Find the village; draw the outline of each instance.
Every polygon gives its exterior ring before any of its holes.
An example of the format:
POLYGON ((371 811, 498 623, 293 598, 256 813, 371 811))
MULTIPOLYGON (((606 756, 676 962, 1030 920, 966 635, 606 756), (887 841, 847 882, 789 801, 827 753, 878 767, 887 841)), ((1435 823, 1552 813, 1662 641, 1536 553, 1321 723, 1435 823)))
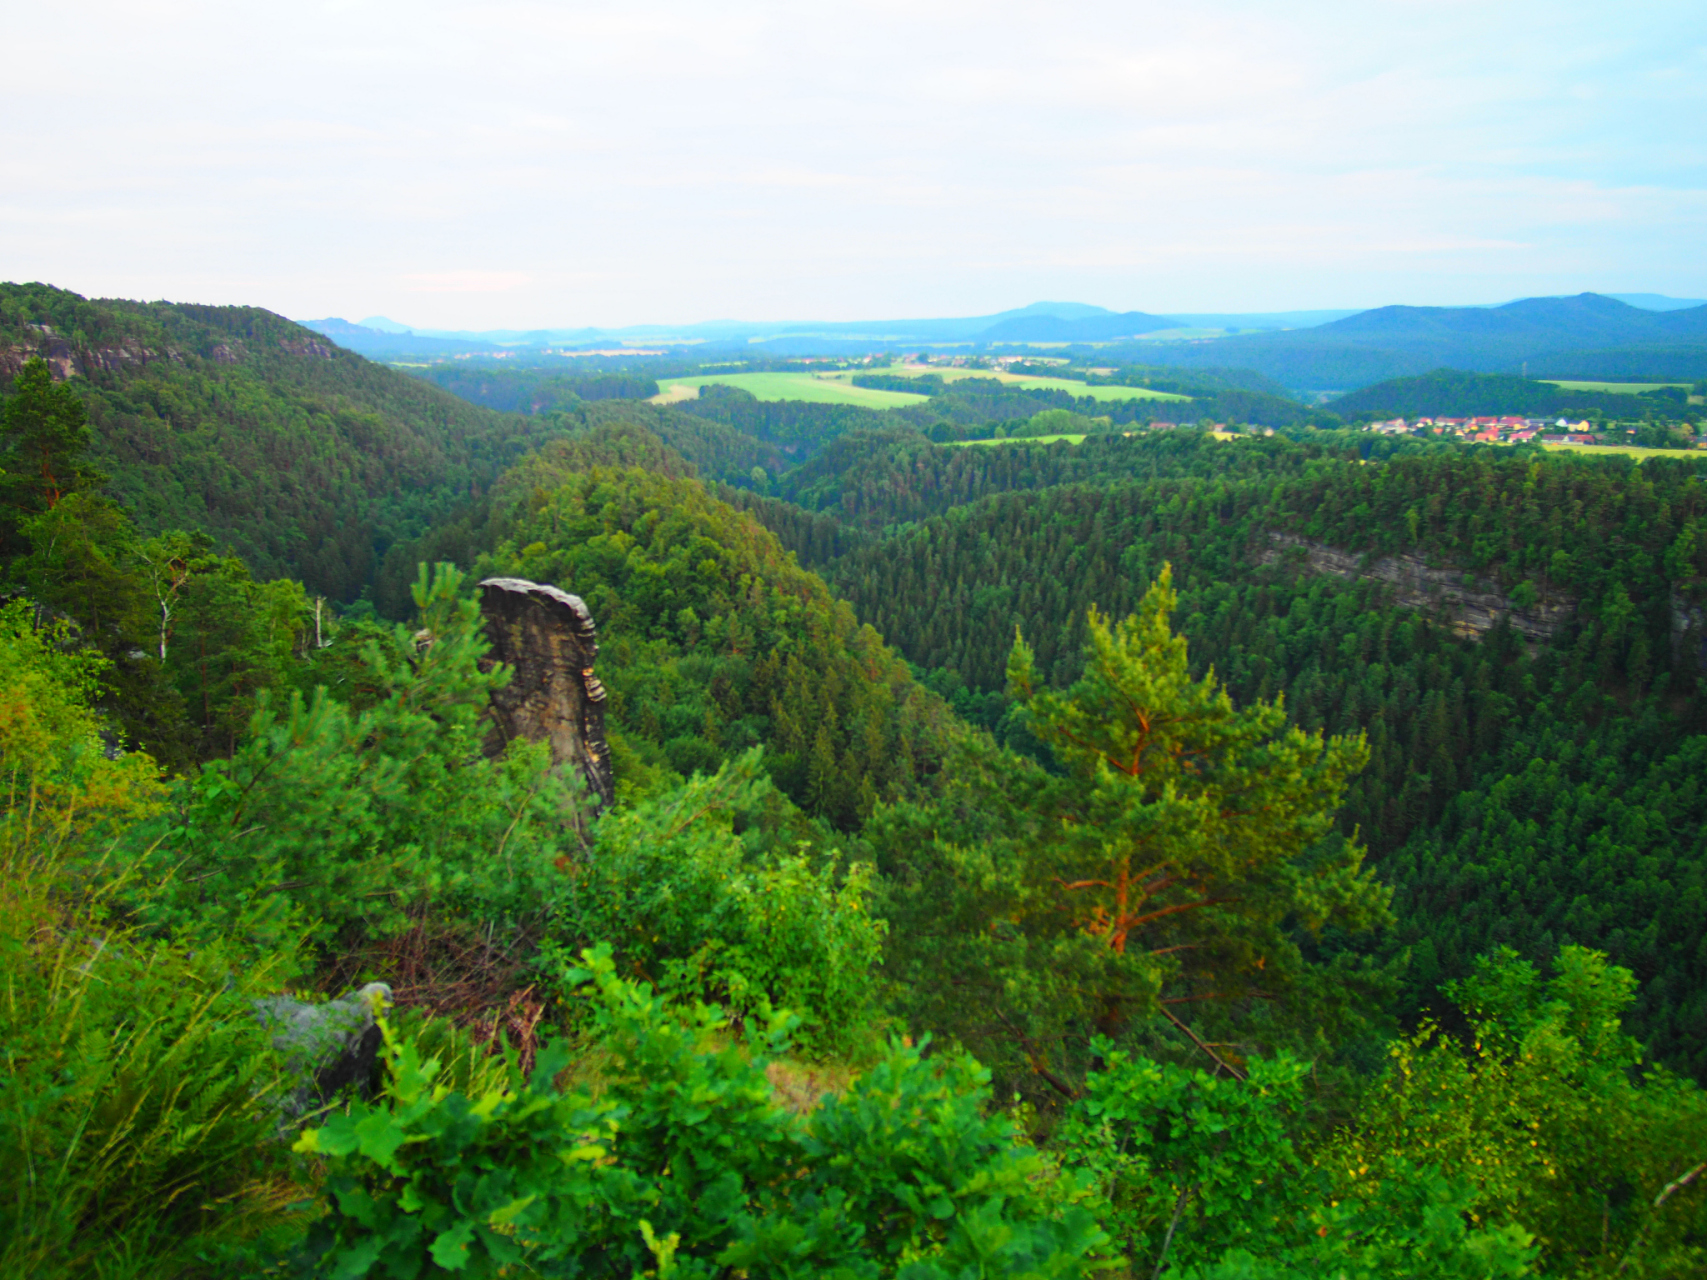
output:
MULTIPOLYGON (((1624 430, 1616 424, 1596 425, 1586 420, 1571 422, 1563 418, 1553 420, 1512 416, 1491 416, 1458 418, 1425 416, 1413 419, 1397 418, 1369 423, 1363 429, 1379 434, 1417 434, 1456 438, 1464 441, 1484 443, 1519 444, 1540 440, 1542 444, 1571 445, 1594 445, 1623 442, 1624 430)), ((1707 449, 1707 439, 1702 439, 1694 447, 1707 449)))

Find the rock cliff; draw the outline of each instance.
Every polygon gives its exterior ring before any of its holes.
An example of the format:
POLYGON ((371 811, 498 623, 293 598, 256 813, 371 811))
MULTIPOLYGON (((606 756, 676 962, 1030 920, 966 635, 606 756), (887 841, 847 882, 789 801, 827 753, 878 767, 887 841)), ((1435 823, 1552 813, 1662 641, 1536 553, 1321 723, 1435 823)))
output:
POLYGON ((613 778, 604 724, 606 693, 592 671, 597 652, 595 623, 582 599, 551 586, 512 578, 491 578, 480 583, 487 634, 493 646, 489 661, 506 663, 516 670, 512 682, 492 695, 492 728, 485 743, 488 755, 496 755, 514 738, 549 742, 554 766, 578 768, 597 802, 608 807, 614 799, 613 778))
POLYGON ((0 346, 0 378, 13 378, 30 357, 40 356, 49 364, 57 381, 74 376, 88 376, 94 371, 117 371, 130 366, 145 365, 161 359, 183 364, 184 354, 174 349, 155 349, 131 342, 99 347, 79 347, 51 326, 43 324, 28 324, 23 326, 30 335, 26 341, 0 346))
POLYGON ((1463 638, 1478 640, 1502 620, 1531 642, 1546 642, 1576 612, 1576 599, 1557 593, 1534 605, 1520 608, 1499 590, 1497 584, 1450 569, 1431 568, 1421 556, 1399 555, 1366 562, 1363 556, 1286 533, 1269 532, 1270 547, 1257 552, 1259 564, 1295 563, 1308 571, 1352 579, 1371 578, 1394 586, 1394 600, 1399 606, 1432 613, 1463 638))

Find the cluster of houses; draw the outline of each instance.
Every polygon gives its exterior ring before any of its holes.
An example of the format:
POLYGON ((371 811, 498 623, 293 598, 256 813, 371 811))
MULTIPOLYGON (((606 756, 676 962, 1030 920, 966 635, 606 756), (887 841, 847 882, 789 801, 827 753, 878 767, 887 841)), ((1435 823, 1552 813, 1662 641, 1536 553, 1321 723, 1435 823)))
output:
POLYGON ((1422 417, 1410 421, 1400 418, 1369 424, 1368 430, 1381 434, 1409 434, 1417 432, 1439 435, 1449 435, 1480 442, 1517 444, 1535 440, 1539 436, 1545 443, 1572 443, 1593 444, 1597 441, 1588 422, 1571 423, 1562 418, 1552 422, 1546 419, 1511 416, 1486 416, 1464 418, 1422 417))

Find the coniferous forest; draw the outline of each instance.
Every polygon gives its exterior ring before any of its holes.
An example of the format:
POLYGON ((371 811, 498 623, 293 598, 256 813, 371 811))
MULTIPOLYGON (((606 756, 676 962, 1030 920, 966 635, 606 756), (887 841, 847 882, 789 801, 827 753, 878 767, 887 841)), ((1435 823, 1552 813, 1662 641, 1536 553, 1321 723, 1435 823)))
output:
POLYGON ((1254 377, 1203 372, 1177 392, 1267 430, 1146 430, 1157 404, 940 384, 926 404, 890 411, 713 394, 674 407, 642 370, 400 372, 262 310, 95 301, 44 286, 0 286, 0 770, 0 1275, 59 1277, 1169 1277, 1174 1280, 1688 1277, 1707 1272, 1707 459, 1567 453, 1349 432, 1254 377), (493 691, 507 687, 475 586, 519 578, 576 594, 596 621, 615 802, 605 806, 538 741, 488 749, 493 691), (337 1015, 373 1065, 339 1079, 288 1032, 337 1015), (1044 442, 1054 413, 1090 427, 1044 442))

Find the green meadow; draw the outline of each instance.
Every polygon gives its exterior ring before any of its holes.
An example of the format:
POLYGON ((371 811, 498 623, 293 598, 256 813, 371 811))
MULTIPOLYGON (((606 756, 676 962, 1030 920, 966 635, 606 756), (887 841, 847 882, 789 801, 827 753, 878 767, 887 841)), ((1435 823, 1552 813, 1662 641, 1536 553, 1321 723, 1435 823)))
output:
POLYGON ((1544 381, 1568 391, 1577 391, 1622 394, 1635 394, 1670 386, 1688 387, 1692 384, 1685 382, 1647 382, 1643 383, 1544 379, 1544 381))
MULTIPOLYGON (((710 382, 744 388, 764 402, 788 400, 853 405, 875 409, 895 408, 924 402, 928 396, 853 386, 852 377, 867 370, 846 370, 822 374, 803 372, 762 372, 699 375, 659 380, 660 392, 654 402, 667 404, 697 398, 699 387, 710 382)), ((916 366, 899 366, 870 370, 909 378, 934 373, 951 382, 973 377, 992 378, 1022 389, 1055 389, 1105 402, 1141 399, 1187 401, 1190 397, 1143 388, 1087 385, 1079 380, 1038 376, 1025 376, 985 370, 916 366)))
POLYGON ((856 387, 844 379, 799 372, 757 372, 747 373, 705 375, 659 380, 660 395, 653 400, 659 404, 697 398, 699 387, 708 383, 728 385, 748 391, 762 401, 782 401, 787 400, 852 405, 874 409, 896 408, 926 402, 928 396, 856 387))
POLYGON ((1598 454, 1624 454, 1640 460, 1655 457, 1673 457, 1700 460, 1707 459, 1707 452, 1691 449, 1673 449, 1610 445, 1589 445, 1570 443, 1547 443, 1542 446, 1546 451, 1568 451, 1598 454))
MULTIPOLYGON (((871 370, 897 376, 911 377, 935 374, 950 382, 971 378, 992 378, 1023 389, 1049 389, 1064 390, 1075 396, 1089 396, 1100 401, 1118 401, 1145 399, 1186 401, 1191 397, 1143 388, 1111 386, 1089 386, 1078 380, 1040 376, 1017 375, 998 371, 913 365, 899 365, 883 370, 871 370)), ((837 376, 852 377, 851 372, 837 376)))
POLYGON ((1017 437, 1005 439, 989 439, 967 440, 947 442, 954 447, 979 446, 990 446, 1021 443, 1026 444, 1045 444, 1063 441, 1076 445, 1086 438, 1084 434, 1058 434, 1032 437, 1017 437))

